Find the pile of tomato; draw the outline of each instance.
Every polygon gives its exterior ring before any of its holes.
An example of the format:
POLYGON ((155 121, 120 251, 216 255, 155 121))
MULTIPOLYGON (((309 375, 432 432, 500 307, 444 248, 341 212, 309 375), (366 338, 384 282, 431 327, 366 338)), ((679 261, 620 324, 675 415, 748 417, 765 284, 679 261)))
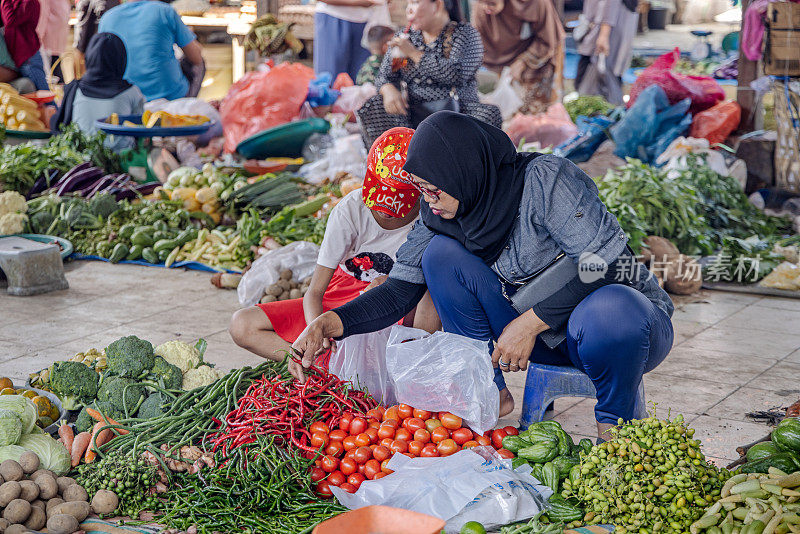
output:
POLYGON ((365 480, 379 479, 394 472, 387 467, 390 458, 397 453, 404 454, 410 457, 435 457, 452 455, 460 450, 480 446, 493 446, 503 458, 513 458, 514 454, 502 447, 502 437, 518 434, 518 430, 510 426, 479 434, 463 426, 462 418, 448 412, 433 412, 416 409, 404 403, 387 408, 378 407, 367 412, 365 418, 347 413, 343 415, 337 428, 331 429, 322 421, 314 422, 309 429, 311 446, 324 451, 324 456, 318 457, 310 474, 318 494, 325 497, 332 496, 330 485, 351 493, 355 492, 365 480))

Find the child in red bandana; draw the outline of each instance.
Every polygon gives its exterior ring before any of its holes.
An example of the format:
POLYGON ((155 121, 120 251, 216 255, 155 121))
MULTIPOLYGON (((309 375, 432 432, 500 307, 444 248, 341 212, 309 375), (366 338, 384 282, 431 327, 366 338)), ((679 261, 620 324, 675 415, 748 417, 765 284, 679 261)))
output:
MULTIPOLYGON (((387 131, 377 139, 370 149, 363 187, 345 196, 331 211, 310 286, 304 298, 262 304, 235 312, 228 330, 237 344, 264 358, 279 359, 311 321, 324 312, 348 302, 363 292, 380 284, 392 268, 397 250, 404 241, 419 213, 419 191, 411 184, 407 174, 402 170, 413 129, 399 127, 387 131)), ((439 319, 427 294, 405 322, 432 332, 439 328, 439 319)))

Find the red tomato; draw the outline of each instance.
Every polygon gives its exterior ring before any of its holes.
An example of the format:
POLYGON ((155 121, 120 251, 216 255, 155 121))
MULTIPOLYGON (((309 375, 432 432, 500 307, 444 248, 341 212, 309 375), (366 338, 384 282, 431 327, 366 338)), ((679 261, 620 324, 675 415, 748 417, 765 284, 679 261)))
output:
POLYGON ((310 445, 316 449, 327 446, 330 440, 328 434, 320 432, 315 432, 311 434, 310 445))
POLYGON ((357 448, 353 448, 346 452, 345 456, 344 457, 346 458, 355 459, 355 455, 357 450, 359 450, 357 448))
POLYGON ((377 480, 389 475, 386 474, 388 473, 382 472, 375 474, 374 480, 377 480))
POLYGON ((380 424, 378 421, 374 420, 369 420, 368 427, 371 428, 377 429, 380 428, 380 424))
POLYGON ((406 453, 401 453, 411 459, 415 458, 415 456, 409 452, 404 452, 406 453))
POLYGON ((340 489, 349 493, 355 493, 358 489, 351 484, 346 482, 339 486, 340 489))
POLYGON ((404 428, 401 428, 396 431, 394 440, 395 439, 397 440, 410 441, 413 439, 413 433, 408 430, 404 428))
POLYGON ((462 427, 462 418, 459 417, 448 412, 440 412, 440 418, 441 422, 444 427, 450 430, 455 430, 462 427))
POLYGON ((349 432, 349 426, 351 421, 353 417, 351 413, 345 413, 341 418, 339 422, 339 429, 346 432, 349 432))
POLYGON ((362 417, 355 417, 350 423, 349 434, 355 436, 364 432, 368 426, 366 420, 362 417))
POLYGON ((330 434, 330 428, 325 422, 321 421, 316 421, 309 426, 309 430, 312 434, 318 432, 326 434, 330 434))
POLYGON ((418 429, 414 432, 413 439, 422 443, 425 444, 429 443, 431 439, 431 434, 426 429, 422 428, 418 429))
POLYGON ((370 436, 365 432, 358 434, 355 438, 355 442, 357 446, 362 447, 369 446, 371 442, 370 436))
POLYGON ((314 461, 314 465, 317 467, 320 467, 321 465, 321 460, 318 456, 314 461))
POLYGON ((497 451, 499 455, 503 458, 510 459, 512 459, 516 456, 512 452, 504 448, 499 448, 497 451))
POLYGON ((310 477, 311 481, 315 483, 318 482, 324 478, 326 474, 323 470, 318 467, 315 467, 310 470, 310 477))
POLYGON ((365 465, 366 464, 359 464, 358 469, 358 473, 362 475, 362 476, 364 475, 365 465))
POLYGON ((354 436, 349 436, 344 439, 342 443, 345 451, 348 451, 357 447, 359 446, 356 442, 356 437, 354 436))
POLYGON ((491 440, 491 438, 484 435, 479 435, 475 436, 475 441, 477 441, 479 445, 484 446, 490 446, 492 445, 491 440))
POLYGON ((410 405, 404 404, 398 404, 398 411, 400 419, 404 419, 409 418, 413 416, 413 409, 410 405))
POLYGON ((357 489, 360 488, 361 483, 366 479, 364 475, 360 473, 354 473, 348 477, 347 482, 352 485, 357 489))
POLYGON ((444 440, 450 438, 450 433, 448 429, 442 426, 435 428, 431 434, 431 441, 434 443, 439 443, 444 440))
POLYGON ((339 486, 346 481, 346 477, 342 472, 337 470, 329 474, 327 478, 328 483, 333 486, 339 486))
POLYGON ((467 449, 476 447, 480 445, 477 441, 471 440, 463 444, 462 447, 463 449, 467 449))
POLYGON ((430 418, 425 421, 425 426, 428 431, 428 432, 432 433, 435 429, 442 426, 442 424, 440 420, 434 418, 430 418))
POLYGON ((376 408, 367 411, 366 414, 367 419, 373 419, 377 421, 381 421, 383 417, 383 414, 376 408))
POLYGON ((370 443, 373 444, 378 443, 379 439, 378 429, 370 427, 365 432, 368 436, 370 440, 370 443))
POLYGON ((425 423, 422 419, 418 418, 410 418, 405 420, 404 427, 408 430, 413 433, 417 430, 421 429, 425 429, 425 423))
POLYGON ((425 444, 419 441, 414 440, 408 443, 408 452, 415 456, 420 456, 421 451, 425 444))
POLYGON ((430 443, 424 446, 420 456, 425 457, 438 457, 439 453, 437 448, 435 444, 430 443))
POLYGON ((381 465, 376 459, 370 459, 365 465, 365 470, 364 474, 368 480, 373 480, 376 474, 381 471, 381 465))
POLYGON ((339 469, 344 475, 348 476, 356 472, 358 464, 354 459, 350 458, 343 458, 340 462, 339 469))
POLYGON ((322 480, 317 483, 316 488, 316 492, 321 496, 326 498, 332 496, 332 493, 330 489, 330 485, 326 480, 322 480))
POLYGON ((396 430, 400 425, 398 419, 385 419, 381 424, 381 426, 390 426, 391 428, 396 430))
POLYGON ((401 419, 398 412, 398 408, 396 405, 389 408, 384 412, 383 419, 384 422, 390 419, 393 419, 397 421, 401 419))
POLYGON ((492 433, 491 438, 492 444, 496 450, 502 448, 502 439, 508 435, 504 429, 495 429, 492 433))
POLYGON ((329 433, 329 439, 332 441, 343 441, 349 434, 345 431, 338 429, 334 430, 329 433))
POLYGON ((394 471, 388 468, 389 459, 385 459, 387 460, 382 461, 380 467, 381 467, 381 471, 386 474, 390 474, 394 472, 394 471))
POLYGON ((431 412, 426 410, 414 409, 412 414, 414 418, 418 418, 423 420, 424 421, 431 418, 431 412))
POLYGON ((473 435, 472 431, 466 428, 460 428, 454 431, 453 431, 451 436, 454 441, 459 445, 463 445, 472 439, 473 435))
POLYGON ((359 464, 365 464, 368 460, 372 458, 372 450, 365 446, 363 447, 359 447, 356 451, 354 457, 355 461, 359 464))
POLYGON ((391 438, 393 439, 395 435, 395 428, 390 425, 384 424, 378 429, 377 434, 378 438, 382 439, 391 438))
POLYGON ((378 445, 373 451, 373 457, 380 462, 381 462, 391 457, 392 451, 387 447, 383 445, 378 445))
POLYGON ((515 427, 511 426, 507 426, 502 429, 508 434, 506 435, 515 436, 519 435, 519 430, 515 427))
POLYGON ((343 451, 345 450, 342 442, 338 441, 331 441, 325 449, 325 454, 336 457, 340 456, 343 451))
POLYGON ((327 455, 322 458, 322 462, 321 466, 322 470, 327 473, 331 473, 337 470, 339 463, 339 459, 329 455, 327 455))
POLYGON ((386 448, 390 448, 393 441, 394 441, 393 438, 385 438, 380 441, 380 445, 386 447, 386 448))
POLYGON ((437 450, 441 456, 448 456, 453 454, 459 450, 459 447, 456 442, 452 439, 446 439, 438 443, 437 450))
POLYGON ((395 453, 400 452, 398 453, 403 453, 408 451, 408 445, 407 441, 397 439, 392 442, 391 447, 389 447, 391 451, 395 453))

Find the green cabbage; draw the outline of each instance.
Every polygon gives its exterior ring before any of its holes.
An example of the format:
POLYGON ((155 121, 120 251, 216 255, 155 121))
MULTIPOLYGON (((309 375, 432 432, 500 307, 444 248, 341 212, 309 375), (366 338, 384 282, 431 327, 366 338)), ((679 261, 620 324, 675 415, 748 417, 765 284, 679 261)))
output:
POLYGON ((22 423, 21 419, 17 413, 13 411, 4 409, 0 409, 0 446, 12 445, 18 442, 22 434, 22 423))
POLYGON ((65 446, 55 440, 47 434, 40 434, 31 434, 23 435, 18 444, 25 449, 32 451, 39 457, 41 468, 51 470, 58 476, 63 476, 71 469, 71 457, 65 446))
POLYGON ((35 428, 37 419, 37 411, 36 407, 31 400, 20 395, 0 395, 0 409, 10 410, 16 413, 20 418, 22 422, 22 434, 28 434, 35 428))
POLYGON ((27 450, 22 447, 18 445, 8 445, 0 447, 0 463, 6 460, 13 460, 19 462, 21 455, 27 450))

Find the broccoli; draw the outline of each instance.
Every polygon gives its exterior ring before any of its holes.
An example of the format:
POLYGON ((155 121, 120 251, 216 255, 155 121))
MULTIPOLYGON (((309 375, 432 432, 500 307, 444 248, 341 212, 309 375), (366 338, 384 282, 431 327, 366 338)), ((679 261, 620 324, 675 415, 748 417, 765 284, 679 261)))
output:
POLYGON ((167 404, 162 394, 158 392, 154 392, 145 399, 138 411, 138 417, 144 419, 152 419, 160 417, 164 414, 163 407, 167 404))
POLYGON ((112 214, 116 212, 120 207, 112 194, 100 194, 94 196, 88 203, 89 210, 95 215, 107 219, 112 214))
MULTIPOLYGON (((93 404, 94 408, 106 417, 114 420, 118 422, 126 418, 125 413, 120 409, 118 409, 109 402, 98 401, 93 404)), ((129 413, 131 417, 134 415, 133 407, 129 408, 129 413)))
POLYGON ((77 433, 83 432, 87 432, 91 430, 95 422, 93 418, 89 415, 85 406, 84 406, 79 413, 77 418, 75 422, 75 428, 77 433))
POLYGON ((89 402, 97 396, 99 379, 96 372, 82 363, 69 361, 55 362, 50 369, 49 387, 62 399, 63 408, 70 410, 77 410, 84 402, 89 402))
POLYGON ((108 365, 107 369, 109 373, 123 377, 130 378, 138 378, 154 367, 154 350, 151 343, 132 335, 118 339, 110 344, 105 350, 108 365))
POLYGON ((163 382, 163 388, 171 390, 180 390, 181 388, 183 377, 181 370, 176 366, 167 362, 162 356, 155 356, 155 362, 151 371, 149 377, 154 383, 159 385, 163 382))
POLYGON ((140 384, 135 382, 131 379, 115 376, 107 376, 101 383, 97 393, 97 399, 102 403, 106 403, 115 410, 121 413, 124 419, 127 410, 129 417, 133 415, 145 396, 145 388, 140 384))

